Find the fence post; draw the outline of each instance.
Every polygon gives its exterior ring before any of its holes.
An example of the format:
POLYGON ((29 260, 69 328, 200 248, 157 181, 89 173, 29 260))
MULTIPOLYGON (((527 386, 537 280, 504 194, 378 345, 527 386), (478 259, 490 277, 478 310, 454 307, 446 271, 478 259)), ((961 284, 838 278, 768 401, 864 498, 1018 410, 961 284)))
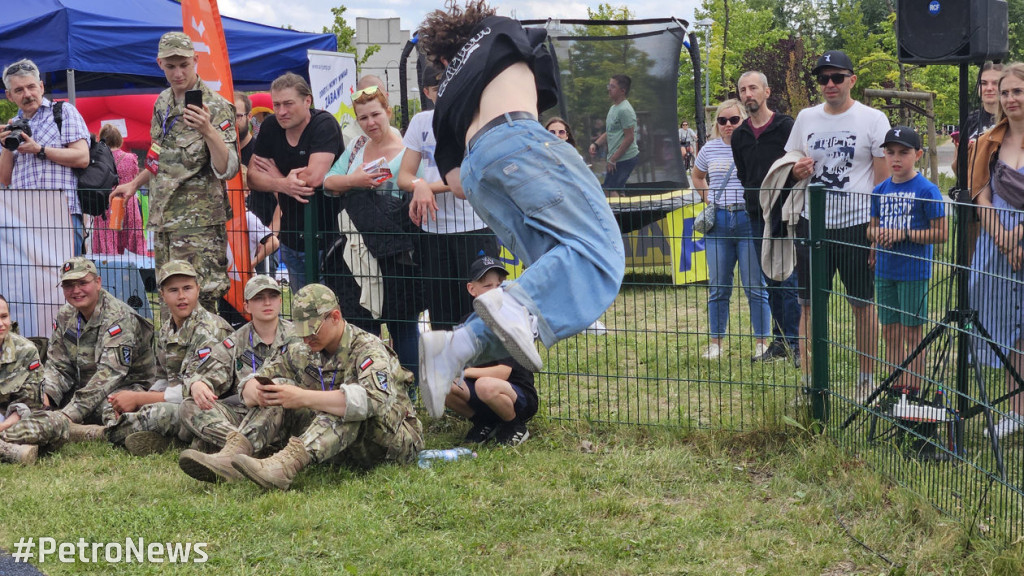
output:
POLYGON ((811 338, 810 346, 812 362, 811 403, 813 419, 827 423, 829 379, 828 318, 828 280, 826 266, 825 221, 825 204, 827 194, 823 185, 817 184, 808 187, 809 201, 809 247, 811 266, 810 282, 811 338))
POLYGON ((320 191, 309 198, 310 202, 305 205, 304 210, 304 263, 306 283, 310 284, 319 282, 319 277, 318 273, 319 265, 319 257, 318 242, 316 226, 316 220, 314 214, 318 214, 321 208, 320 203, 320 191))

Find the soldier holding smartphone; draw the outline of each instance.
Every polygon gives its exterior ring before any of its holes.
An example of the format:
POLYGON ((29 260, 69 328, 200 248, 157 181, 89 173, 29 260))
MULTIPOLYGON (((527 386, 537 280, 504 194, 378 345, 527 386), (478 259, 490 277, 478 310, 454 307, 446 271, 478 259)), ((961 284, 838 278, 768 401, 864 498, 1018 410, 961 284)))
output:
POLYGON ((116 187, 112 195, 129 195, 150 182, 150 212, 149 225, 155 232, 154 252, 157 269, 173 258, 186 260, 196 269, 200 279, 201 304, 208 310, 217 311, 216 303, 228 290, 225 223, 232 215, 223 181, 232 178, 239 170, 233 105, 210 89, 198 76, 196 69, 198 58, 191 41, 183 32, 169 32, 160 38, 157 60, 170 85, 157 99, 151 124, 152 147, 147 154, 144 170, 133 181, 116 187))

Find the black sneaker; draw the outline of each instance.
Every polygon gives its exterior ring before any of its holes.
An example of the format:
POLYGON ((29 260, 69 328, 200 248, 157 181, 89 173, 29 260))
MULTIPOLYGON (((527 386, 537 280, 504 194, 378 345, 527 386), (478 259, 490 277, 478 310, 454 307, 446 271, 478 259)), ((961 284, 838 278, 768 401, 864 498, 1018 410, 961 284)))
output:
POLYGON ((788 358, 789 354, 787 346, 784 342, 777 340, 773 340, 768 346, 764 353, 758 356, 753 357, 751 362, 770 362, 782 358, 788 358))
POLYGON ((505 446, 516 446, 529 439, 529 433, 525 423, 516 418, 509 422, 503 422, 499 428, 495 436, 495 440, 497 444, 505 446))
POLYGON ((482 444, 491 439, 495 434, 499 427, 499 422, 489 421, 487 422, 475 422, 465 437, 464 443, 482 444))

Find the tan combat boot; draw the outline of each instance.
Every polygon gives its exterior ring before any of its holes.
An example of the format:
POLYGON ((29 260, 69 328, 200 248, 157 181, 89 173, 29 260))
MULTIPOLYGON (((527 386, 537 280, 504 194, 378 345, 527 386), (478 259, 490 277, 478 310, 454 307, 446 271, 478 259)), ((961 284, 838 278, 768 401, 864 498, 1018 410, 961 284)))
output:
POLYGON ((0 462, 6 462, 27 465, 31 465, 35 463, 38 455, 38 447, 35 445, 28 445, 14 444, 3 441, 0 441, 0 462))
POLYGON ((224 447, 218 452, 211 454, 206 454, 198 450, 192 449, 184 450, 179 457, 179 467, 188 475, 200 481, 214 483, 221 481, 231 482, 244 478, 241 474, 232 467, 232 457, 236 455, 252 456, 253 448, 249 440, 243 434, 233 431, 228 434, 224 447))
POLYGON ((239 472, 265 489, 276 488, 280 490, 287 490, 298 472, 311 462, 311 457, 300 440, 295 437, 291 437, 287 446, 272 456, 264 459, 257 459, 244 455, 237 455, 232 458, 232 466, 239 472))
POLYGON ((74 423, 69 423, 69 443, 81 442, 97 440, 105 440, 104 433, 105 427, 98 425, 86 425, 74 423))

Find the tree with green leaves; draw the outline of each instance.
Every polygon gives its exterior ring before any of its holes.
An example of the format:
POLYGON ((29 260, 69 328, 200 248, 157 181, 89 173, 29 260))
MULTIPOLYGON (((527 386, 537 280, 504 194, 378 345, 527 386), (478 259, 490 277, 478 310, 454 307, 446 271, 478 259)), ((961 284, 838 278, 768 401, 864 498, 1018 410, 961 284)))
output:
POLYGON ((356 30, 348 25, 344 17, 347 7, 340 5, 330 9, 334 19, 332 26, 323 28, 323 33, 331 33, 336 35, 338 42, 338 51, 355 55, 357 59, 357 67, 365 64, 369 57, 381 50, 379 45, 372 45, 368 46, 362 55, 359 55, 355 41, 356 37, 356 30))

